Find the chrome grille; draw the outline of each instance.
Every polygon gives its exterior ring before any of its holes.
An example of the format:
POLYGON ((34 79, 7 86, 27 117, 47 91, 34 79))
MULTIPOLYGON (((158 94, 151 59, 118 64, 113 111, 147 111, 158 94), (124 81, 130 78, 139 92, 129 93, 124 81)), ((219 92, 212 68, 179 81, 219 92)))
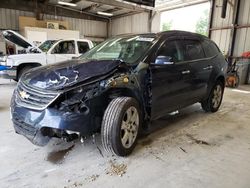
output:
POLYGON ((26 123, 15 116, 12 120, 13 120, 13 122, 15 125, 15 127, 19 133, 23 133, 27 134, 31 136, 34 136, 36 132, 36 128, 26 123))
POLYGON ((25 85, 23 82, 19 82, 16 91, 16 103, 21 106, 32 109, 38 110, 42 110, 48 107, 51 103, 55 101, 60 94, 60 93, 52 91, 42 90, 35 89, 25 85))

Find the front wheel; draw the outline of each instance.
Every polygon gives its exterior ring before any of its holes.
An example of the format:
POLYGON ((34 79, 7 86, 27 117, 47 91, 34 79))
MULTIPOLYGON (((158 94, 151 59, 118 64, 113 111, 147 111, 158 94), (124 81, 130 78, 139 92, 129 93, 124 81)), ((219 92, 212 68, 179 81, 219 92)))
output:
POLYGON ((223 96, 224 91, 224 87, 222 82, 218 80, 212 89, 207 99, 201 102, 201 105, 204 111, 209 112, 214 112, 218 111, 219 108, 221 104, 223 96))
POLYGON ((102 139, 102 143, 104 148, 106 152, 118 155, 119 156, 126 156, 130 154, 133 150, 136 144, 137 139, 140 125, 141 123, 141 113, 138 102, 134 98, 128 97, 119 97, 112 100, 105 111, 102 123, 101 135, 102 139))

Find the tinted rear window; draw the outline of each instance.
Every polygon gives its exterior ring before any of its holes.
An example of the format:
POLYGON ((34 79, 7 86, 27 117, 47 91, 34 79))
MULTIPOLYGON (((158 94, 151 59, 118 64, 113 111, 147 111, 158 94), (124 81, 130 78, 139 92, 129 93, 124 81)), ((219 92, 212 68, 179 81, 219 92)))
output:
POLYGON ((184 49, 185 59, 186 61, 191 60, 195 60, 205 58, 205 55, 202 47, 200 41, 196 40, 184 40, 184 49))
POLYGON ((204 51, 206 55, 206 57, 212 57, 216 55, 220 52, 218 48, 213 42, 207 40, 203 40, 205 41, 202 41, 202 45, 204 49, 204 51))

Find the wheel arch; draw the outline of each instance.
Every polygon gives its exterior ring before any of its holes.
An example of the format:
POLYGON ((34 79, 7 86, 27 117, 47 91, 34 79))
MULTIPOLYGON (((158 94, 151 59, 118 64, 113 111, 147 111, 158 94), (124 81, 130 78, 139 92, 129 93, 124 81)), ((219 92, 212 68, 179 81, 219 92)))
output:
POLYGON ((27 66, 34 67, 42 66, 42 64, 37 62, 30 62, 28 63, 22 63, 17 66, 17 71, 16 69, 17 72, 16 73, 18 79, 18 75, 20 71, 20 70, 27 66))
POLYGON ((108 105, 111 101, 113 99, 119 97, 130 97, 134 98, 138 102, 141 109, 143 119, 145 116, 145 114, 148 114, 145 109, 145 103, 143 99, 143 97, 141 93, 138 89, 125 87, 118 87, 116 88, 111 88, 109 89, 105 92, 102 95, 103 100, 105 100, 104 108, 106 109, 108 105))
POLYGON ((225 76, 223 75, 221 75, 217 77, 216 81, 221 81, 223 85, 224 88, 225 86, 225 76))
POLYGON ((21 70, 23 67, 28 66, 34 66, 35 67, 42 66, 42 64, 37 62, 31 62, 27 63, 22 63, 17 66, 17 72, 21 70))
POLYGON ((206 99, 208 97, 215 83, 218 81, 222 82, 223 86, 224 89, 225 85, 225 81, 226 83, 225 78, 225 76, 221 74, 219 75, 216 77, 214 77, 216 78, 211 80, 213 81, 210 81, 208 86, 207 93, 205 97, 206 99))
POLYGON ((131 97, 137 100, 141 107, 145 106, 144 105, 142 98, 142 97, 139 92, 135 89, 124 87, 120 87, 118 88, 111 88, 105 92, 106 96, 107 94, 108 96, 112 101, 113 98, 120 97, 131 97))

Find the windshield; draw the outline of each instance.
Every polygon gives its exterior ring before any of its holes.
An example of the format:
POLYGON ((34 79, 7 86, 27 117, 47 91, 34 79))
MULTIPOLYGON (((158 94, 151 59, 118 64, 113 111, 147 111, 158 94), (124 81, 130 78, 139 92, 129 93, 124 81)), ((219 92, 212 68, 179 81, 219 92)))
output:
POLYGON ((57 43, 57 40, 48 40, 44 42, 38 47, 38 48, 42 50, 43 52, 47 52, 52 46, 56 41, 57 43))
POLYGON ((96 60, 120 60, 125 62, 131 64, 135 63, 138 59, 144 55, 147 50, 151 47, 155 38, 153 37, 138 36, 140 35, 137 36, 119 37, 118 37, 110 39, 98 45, 80 57, 81 59, 96 60))

